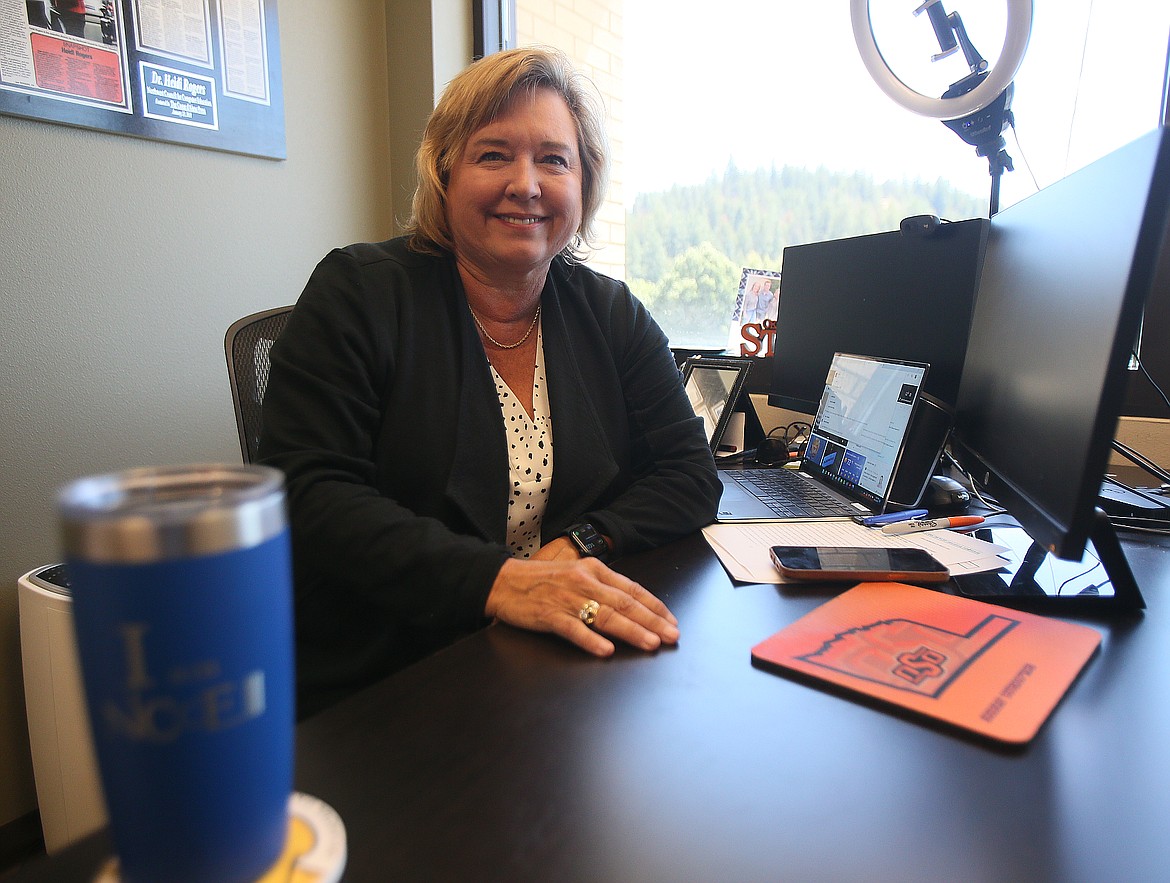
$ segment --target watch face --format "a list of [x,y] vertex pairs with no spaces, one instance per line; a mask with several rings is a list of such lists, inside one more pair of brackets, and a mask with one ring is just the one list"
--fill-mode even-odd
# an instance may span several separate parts
[[592,525],[584,524],[569,529],[568,534],[584,556],[603,558],[609,551],[608,545],[602,536]]

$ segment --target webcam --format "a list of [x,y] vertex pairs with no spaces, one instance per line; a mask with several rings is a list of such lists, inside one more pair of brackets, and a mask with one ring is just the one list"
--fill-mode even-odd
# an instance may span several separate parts
[[943,222],[937,216],[930,214],[924,214],[905,218],[900,223],[900,231],[904,236],[924,238],[933,235]]

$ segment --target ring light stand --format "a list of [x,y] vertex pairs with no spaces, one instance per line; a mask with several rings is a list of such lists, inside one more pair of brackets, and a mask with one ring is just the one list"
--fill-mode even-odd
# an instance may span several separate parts
[[878,49],[873,33],[868,0],[851,0],[851,18],[855,41],[864,64],[877,85],[896,103],[917,114],[941,120],[967,143],[975,147],[977,155],[987,157],[992,181],[989,217],[998,211],[1000,183],[1003,172],[1014,169],[1002,133],[1012,121],[1010,106],[1013,90],[1012,82],[1024,57],[1030,36],[1033,11],[1033,0],[1008,0],[1005,41],[996,67],[991,70],[973,46],[957,13],[946,14],[939,0],[926,0],[915,11],[916,15],[924,11],[928,13],[942,51],[932,58],[936,61],[961,47],[970,69],[970,74],[952,85],[938,98],[924,95],[907,86],[893,72]]

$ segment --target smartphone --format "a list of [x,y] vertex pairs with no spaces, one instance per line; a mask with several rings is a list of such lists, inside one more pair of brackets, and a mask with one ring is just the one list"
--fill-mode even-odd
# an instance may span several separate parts
[[948,569],[924,549],[913,547],[880,548],[860,547],[814,547],[772,546],[771,551],[772,560],[781,574],[792,579],[827,581],[880,581],[945,582],[949,577]]

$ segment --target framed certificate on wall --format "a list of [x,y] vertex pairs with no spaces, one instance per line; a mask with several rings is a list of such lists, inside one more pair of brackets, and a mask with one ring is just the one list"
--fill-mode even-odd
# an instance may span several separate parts
[[157,140],[277,159],[286,157],[276,0],[0,0],[0,113]]

